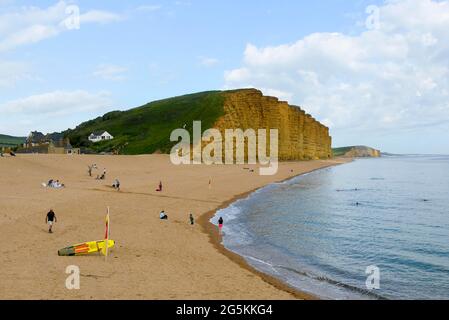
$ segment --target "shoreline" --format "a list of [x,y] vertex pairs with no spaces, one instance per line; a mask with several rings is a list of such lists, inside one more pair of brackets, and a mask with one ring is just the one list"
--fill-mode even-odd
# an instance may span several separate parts
[[[222,237],[215,226],[210,221],[216,214],[219,210],[224,209],[239,200],[247,197],[257,191],[269,185],[280,183],[317,171],[324,169],[348,163],[353,161],[353,159],[344,159],[348,162],[334,163],[289,177],[278,181],[271,182],[265,185],[243,193],[233,197],[233,198],[223,202],[220,206],[203,214],[199,217],[197,222],[201,227],[203,232],[207,234],[209,239],[209,243],[221,254],[225,256],[242,268],[251,272],[265,282],[275,287],[275,288],[285,292],[293,296],[293,298],[300,300],[320,300],[320,297],[300,290],[290,285],[275,277],[258,270],[247,262],[244,257],[226,248],[222,243]],[[336,158],[335,160],[344,160],[342,159]]]

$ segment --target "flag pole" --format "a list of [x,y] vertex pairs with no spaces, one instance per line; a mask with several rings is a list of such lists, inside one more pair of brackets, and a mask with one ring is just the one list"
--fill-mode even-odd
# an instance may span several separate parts
[[110,209],[108,205],[107,210],[106,223],[105,240],[105,261],[107,261],[108,253],[109,236],[110,226]]

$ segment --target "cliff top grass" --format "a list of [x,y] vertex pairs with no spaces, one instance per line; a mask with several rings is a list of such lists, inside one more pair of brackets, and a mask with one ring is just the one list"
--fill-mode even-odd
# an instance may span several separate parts
[[332,152],[334,157],[344,156],[347,153],[354,149],[370,149],[374,150],[373,148],[366,146],[348,146],[346,147],[332,148]]
[[[224,97],[222,91],[208,91],[151,102],[140,107],[124,111],[113,111],[95,119],[82,123],[74,129],[65,131],[64,135],[69,138],[74,147],[85,147],[96,152],[110,152],[115,151],[121,154],[149,154],[158,152],[163,153],[168,153],[176,142],[171,142],[169,138],[171,133],[174,129],[185,127],[192,134],[193,121],[202,120],[202,131],[206,130],[212,127],[218,118],[224,114]],[[88,142],[88,136],[93,132],[106,130],[114,136],[113,140],[94,143]]]
[[0,134],[0,147],[12,147],[25,143],[26,138],[24,137],[17,137],[5,135]]

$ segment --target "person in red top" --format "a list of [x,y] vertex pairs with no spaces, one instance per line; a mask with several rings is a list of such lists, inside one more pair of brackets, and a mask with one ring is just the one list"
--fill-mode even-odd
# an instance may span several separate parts
[[224,222],[222,217],[220,217],[218,221],[219,232],[221,235],[222,231],[223,225]]

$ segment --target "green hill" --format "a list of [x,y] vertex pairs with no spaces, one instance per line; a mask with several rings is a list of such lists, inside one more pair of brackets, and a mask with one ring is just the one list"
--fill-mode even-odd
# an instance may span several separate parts
[[350,151],[353,147],[342,147],[338,148],[332,148],[333,155],[334,157],[338,157],[343,156]]
[[14,147],[16,146],[24,143],[26,139],[26,137],[17,137],[5,135],[0,134],[0,147]]
[[358,157],[378,157],[382,156],[380,151],[370,147],[364,146],[349,146],[347,147],[333,148],[332,151],[334,157],[349,157],[353,158]]
[[[170,142],[169,138],[171,133],[174,129],[181,128],[186,124],[186,128],[192,135],[192,124],[194,120],[202,120],[202,130],[210,128],[220,116],[224,114],[223,106],[224,98],[221,91],[210,91],[186,95],[152,102],[137,108],[126,111],[113,111],[93,120],[82,123],[74,129],[65,131],[64,135],[69,138],[74,147],[86,147],[97,152],[106,152],[117,151],[121,154],[146,154],[158,152],[167,153],[176,142]],[[94,143],[88,142],[88,137],[92,132],[103,131],[107,131],[114,136],[113,140]]]

